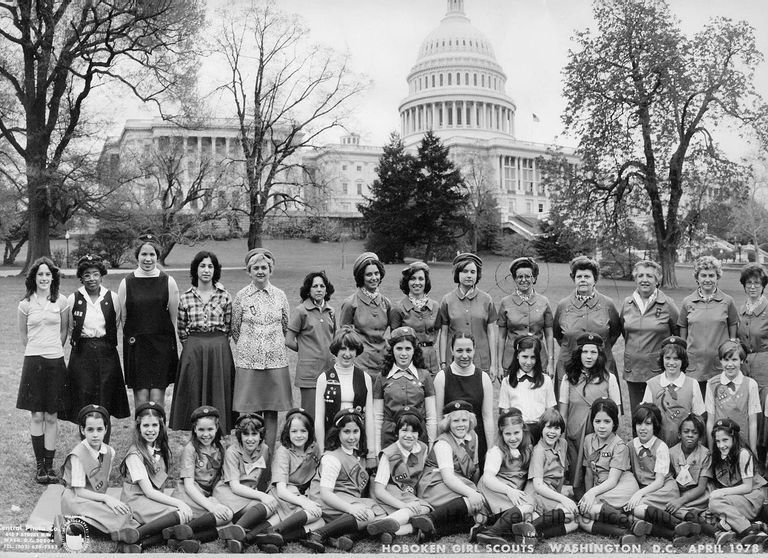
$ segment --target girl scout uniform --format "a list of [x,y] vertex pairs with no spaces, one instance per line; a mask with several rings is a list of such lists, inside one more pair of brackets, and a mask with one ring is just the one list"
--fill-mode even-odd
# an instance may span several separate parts
[[[444,441],[449,445],[452,451],[454,473],[461,482],[475,489],[475,483],[479,476],[479,472],[475,456],[477,449],[477,435],[473,431],[460,442],[449,432],[445,432],[438,437],[437,441]],[[428,455],[424,467],[424,472],[417,485],[417,494],[426,500],[434,507],[448,503],[458,497],[457,493],[448,488],[443,481],[433,446]]]
[[373,398],[384,400],[383,419],[381,430],[381,447],[385,448],[397,441],[397,433],[395,429],[395,416],[404,409],[408,408],[416,412],[422,424],[422,432],[421,439],[427,441],[426,413],[425,402],[426,397],[435,397],[435,390],[430,373],[426,370],[416,368],[412,363],[405,371],[394,365],[386,375],[382,374],[376,378],[373,389]]
[[734,379],[730,380],[722,373],[708,380],[706,388],[705,403],[706,412],[714,417],[715,422],[721,419],[732,419],[740,428],[740,434],[742,442],[748,445],[749,421],[749,416],[753,414],[760,414],[762,410],[759,398],[759,390],[756,381],[743,375],[740,371]]
[[[410,451],[403,449],[398,442],[389,445],[380,453],[378,470],[376,474],[375,481],[385,486],[387,492],[404,503],[419,502],[429,507],[430,505],[415,494],[418,481],[424,470],[428,449],[425,443],[417,440],[413,447]],[[380,503],[388,514],[398,510],[384,503]]]
[[663,373],[648,380],[642,403],[652,403],[660,409],[662,418],[661,432],[659,436],[670,448],[679,442],[679,426],[683,419],[691,413],[702,415],[705,411],[704,403],[701,396],[701,391],[696,381],[682,373],[671,383]]
[[641,503],[658,507],[663,509],[668,502],[679,497],[679,490],[675,481],[670,474],[670,465],[669,450],[666,444],[654,435],[646,444],[642,444],[636,436],[629,445],[632,469],[639,486],[644,487],[654,482],[657,473],[665,474],[665,481],[661,488],[643,497]]
[[300,509],[297,505],[280,499],[277,495],[276,486],[277,482],[284,482],[288,490],[297,495],[305,495],[309,488],[312,480],[315,476],[320,462],[320,454],[318,444],[313,442],[303,453],[299,453],[293,448],[287,448],[281,445],[277,448],[273,462],[270,494],[276,498],[278,504],[276,511],[281,521],[285,519]]
[[[502,462],[496,477],[505,484],[519,490],[523,491],[525,487],[528,474],[527,467],[523,467],[523,459],[519,450],[513,450],[511,451],[507,448],[502,448],[497,445],[490,449],[488,453],[488,457],[495,453],[495,457]],[[500,493],[488,488],[482,477],[478,485],[478,491],[483,494],[492,513],[496,514],[507,510],[513,505],[508,496],[504,493]]]
[[[567,442],[562,436],[551,448],[546,446],[543,441],[539,441],[533,450],[529,466],[528,477],[530,481],[536,478],[541,478],[546,485],[559,493],[562,489],[565,479],[565,472],[567,468]],[[535,490],[532,482],[528,482],[526,486],[526,493],[531,496],[535,506],[535,511],[540,514],[553,509],[559,509],[562,504],[539,494]]]
[[709,511],[713,514],[724,519],[737,534],[751,527],[753,519],[757,517],[763,507],[765,479],[755,472],[753,456],[749,450],[742,448],[739,457],[739,464],[731,469],[727,460],[723,460],[713,471],[713,488],[717,489],[736,486],[742,483],[745,478],[753,478],[753,489],[747,494],[732,495],[716,495],[709,498]]
[[240,483],[256,490],[260,479],[266,469],[269,456],[269,449],[263,442],[250,456],[238,441],[226,449],[223,468],[223,482],[219,482],[213,489],[213,496],[220,502],[228,507],[235,513],[260,502],[254,499],[243,497],[234,493],[231,489],[229,483],[238,478]]
[[615,507],[623,507],[639,488],[636,480],[630,471],[630,460],[629,451],[625,443],[613,432],[605,443],[599,441],[596,435],[593,433],[586,436],[583,449],[584,457],[582,464],[593,471],[594,486],[599,485],[606,481],[612,468],[623,471],[615,488],[596,497],[595,503],[606,503]]
[[[670,449],[670,471],[677,483],[679,492],[683,494],[697,486],[701,477],[712,478],[711,461],[711,455],[709,449],[699,444],[686,458],[680,443]],[[707,510],[709,503],[709,484],[707,490],[698,498],[688,503],[675,514],[679,518],[685,517],[686,513],[693,511],[698,514]]]
[[223,457],[218,447],[212,445],[207,448],[201,447],[199,454],[190,441],[184,448],[182,452],[178,484],[171,496],[181,500],[189,505],[193,512],[193,519],[209,512],[189,496],[183,483],[184,478],[193,478],[197,487],[206,498],[212,498],[214,488],[221,479],[223,463]]
[[125,458],[120,467],[120,471],[124,478],[123,486],[120,499],[131,508],[133,518],[141,524],[148,523],[176,510],[175,506],[171,506],[156,501],[147,497],[140,486],[139,481],[147,478],[156,490],[162,491],[168,476],[165,462],[162,458],[160,449],[150,448],[151,464],[147,462],[136,446],[131,446]]

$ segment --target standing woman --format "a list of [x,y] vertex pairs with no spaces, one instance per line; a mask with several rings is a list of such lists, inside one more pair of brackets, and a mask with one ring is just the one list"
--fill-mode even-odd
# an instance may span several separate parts
[[294,384],[300,389],[301,401],[300,406],[308,412],[311,417],[315,417],[315,403],[316,381],[320,373],[333,365],[334,358],[329,349],[336,330],[336,322],[335,313],[328,303],[335,290],[324,271],[318,271],[307,274],[300,290],[301,304],[294,309],[288,325],[285,342],[286,347],[299,352]]
[[402,277],[400,281],[400,289],[406,296],[397,303],[392,310],[390,318],[390,325],[393,330],[402,326],[409,326],[415,331],[419,347],[421,348],[425,367],[433,377],[438,372],[440,360],[438,356],[437,348],[440,329],[438,319],[439,304],[427,296],[431,289],[430,272],[428,265],[421,261],[415,261],[402,270]]
[[135,406],[150,400],[164,406],[165,390],[174,381],[178,364],[175,324],[178,310],[179,292],[175,280],[157,267],[161,247],[156,236],[148,234],[140,236],[133,252],[139,267],[122,280],[118,290],[123,322],[123,357],[126,385],[133,388]]
[[689,362],[686,374],[698,382],[703,395],[706,388],[707,380],[721,373],[722,369],[718,355],[718,347],[724,342],[730,339],[735,341],[739,319],[738,311],[732,297],[718,289],[718,281],[722,275],[722,266],[719,260],[711,256],[701,256],[695,262],[693,271],[698,287],[694,292],[684,298],[678,321],[680,337],[687,341]]
[[[68,305],[71,310],[70,321],[70,340],[72,347],[68,368],[72,398],[71,405],[73,419],[79,410],[88,405],[100,405],[107,409],[109,415],[119,418],[126,418],[131,416],[117,348],[117,331],[121,318],[121,309],[117,294],[102,286],[103,277],[107,274],[107,269],[101,257],[89,253],[78,260],[76,275],[83,285],[77,291],[68,297]],[[109,442],[110,427],[106,424],[105,444]]]
[[554,371],[553,315],[548,299],[534,290],[539,274],[539,265],[530,257],[521,257],[512,261],[509,268],[510,273],[516,285],[515,292],[503,298],[499,307],[497,324],[499,329],[497,362],[501,363],[502,372],[506,370],[512,365],[515,341],[519,336],[532,335],[540,339],[542,349],[538,359],[545,371],[552,378]]
[[196,254],[190,265],[190,275],[192,286],[181,295],[178,306],[177,330],[183,347],[173,397],[169,426],[175,430],[187,430],[190,424],[189,418],[194,410],[203,406],[212,406],[220,412],[219,420],[224,432],[229,433],[232,428],[232,404],[234,365],[229,341],[232,313],[232,298],[220,283],[221,267],[215,254],[202,250]]
[[233,302],[232,337],[235,343],[234,359],[236,368],[233,403],[233,409],[241,413],[258,412],[264,417],[265,435],[264,440],[270,449],[274,448],[277,431],[277,412],[292,409],[292,395],[285,344],[285,336],[289,320],[289,306],[285,293],[270,283],[270,277],[274,269],[275,259],[267,248],[254,248],[248,252],[245,258],[246,267],[252,282],[238,292]]
[[353,265],[353,273],[357,290],[342,302],[339,325],[353,325],[362,338],[364,347],[363,353],[356,358],[356,365],[364,370],[374,379],[377,375],[384,361],[388,347],[384,334],[388,328],[392,304],[389,299],[379,292],[380,284],[385,275],[385,268],[374,252],[365,252],[357,257]]
[[58,483],[59,479],[53,467],[58,427],[58,413],[70,409],[70,399],[63,345],[67,337],[69,318],[67,299],[59,293],[60,278],[59,270],[49,258],[43,257],[34,261],[25,279],[26,294],[18,306],[18,323],[21,340],[25,348],[23,365],[16,408],[31,411],[30,431],[36,462],[36,481],[41,484]]
[[491,296],[476,287],[482,277],[482,260],[473,253],[461,253],[453,259],[453,281],[459,286],[443,297],[440,304],[439,319],[441,326],[440,341],[441,369],[450,361],[451,349],[447,342],[457,333],[470,333],[475,341],[474,363],[483,371],[488,372],[492,380],[499,376],[497,361],[497,341],[496,310]]
[[[738,332],[739,340],[747,352],[746,360],[742,365],[745,374],[756,381],[759,389],[760,399],[764,415],[766,397],[768,393],[768,304],[764,292],[768,279],[765,269],[759,264],[752,263],[746,265],[741,272],[740,281],[748,298],[739,310],[739,319]],[[762,415],[758,420],[757,455],[759,464],[765,462],[768,445],[768,430],[765,423],[765,419]]]
[[621,334],[621,321],[613,300],[597,291],[595,285],[599,277],[599,265],[595,260],[584,256],[578,256],[570,261],[570,276],[576,287],[573,292],[558,303],[554,316],[553,333],[560,347],[556,370],[555,393],[559,398],[559,390],[566,367],[577,344],[577,338],[586,332],[597,334],[602,340],[607,370],[618,380],[617,368],[612,352],[613,345]]
[[635,292],[624,300],[620,312],[622,331],[625,341],[623,376],[628,387],[630,409],[635,410],[643,399],[647,381],[663,372],[659,367],[661,346],[664,340],[677,333],[679,329],[677,323],[679,312],[673,300],[665,295],[659,288],[662,278],[662,268],[657,262],[643,259],[635,264],[632,273],[636,286]]

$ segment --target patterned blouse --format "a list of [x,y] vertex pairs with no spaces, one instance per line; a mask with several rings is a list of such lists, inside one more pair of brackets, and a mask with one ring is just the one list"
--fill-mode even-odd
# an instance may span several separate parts
[[285,346],[285,335],[289,320],[289,304],[284,291],[269,284],[263,289],[257,289],[252,283],[236,293],[232,307],[231,335],[235,342],[234,361],[236,367],[241,368],[262,370],[289,366]]
[[181,295],[179,300],[177,324],[179,339],[185,341],[191,332],[205,332],[218,331],[229,335],[232,316],[232,299],[230,295],[221,285],[217,284],[207,303],[203,302],[196,287],[191,287]]

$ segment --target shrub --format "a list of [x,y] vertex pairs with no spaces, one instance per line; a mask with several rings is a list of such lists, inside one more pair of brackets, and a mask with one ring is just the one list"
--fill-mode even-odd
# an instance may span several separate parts
[[130,226],[120,223],[107,223],[99,228],[93,235],[80,238],[77,248],[73,251],[72,256],[75,260],[89,253],[98,254],[113,268],[118,268],[129,259],[128,250],[137,234]]

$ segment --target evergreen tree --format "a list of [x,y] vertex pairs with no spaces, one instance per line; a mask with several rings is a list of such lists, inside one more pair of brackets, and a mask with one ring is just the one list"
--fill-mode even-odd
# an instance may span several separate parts
[[461,174],[449,157],[449,151],[432,131],[427,131],[418,149],[415,200],[415,212],[418,218],[413,221],[411,227],[413,238],[424,246],[424,260],[428,261],[437,245],[462,235],[469,229],[466,214],[467,195]]
[[413,224],[418,216],[414,214],[414,205],[416,181],[416,162],[413,156],[405,152],[404,146],[398,134],[393,132],[390,137],[390,142],[384,147],[377,170],[378,177],[371,186],[371,198],[365,198],[367,203],[357,205],[369,232],[366,242],[366,250],[374,251],[384,263],[402,262],[406,244],[411,241]]

